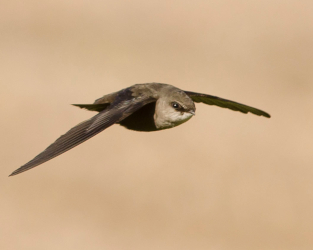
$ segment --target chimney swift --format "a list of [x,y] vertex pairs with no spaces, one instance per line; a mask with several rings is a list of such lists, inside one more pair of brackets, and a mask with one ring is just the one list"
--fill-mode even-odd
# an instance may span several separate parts
[[270,118],[269,114],[261,110],[242,104],[214,96],[182,90],[171,85],[159,83],[148,83],[144,84],[137,84],[113,93],[104,96],[98,99],[92,104],[73,104],[75,106],[99,113],[87,120],[80,123],[61,136],[53,143],[42,152],[30,161],[13,172],[10,176],[16,175],[35,167],[65,152],[87,140],[114,124],[119,124],[130,130],[141,131],[156,131],[171,128],[179,125],[189,120],[195,113],[195,102],[218,106],[245,113],[249,112],[256,115]]

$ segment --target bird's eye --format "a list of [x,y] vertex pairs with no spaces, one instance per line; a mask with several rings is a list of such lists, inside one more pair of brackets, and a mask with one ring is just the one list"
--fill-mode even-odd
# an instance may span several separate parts
[[172,107],[176,109],[182,108],[181,107],[181,105],[176,102],[172,102]]

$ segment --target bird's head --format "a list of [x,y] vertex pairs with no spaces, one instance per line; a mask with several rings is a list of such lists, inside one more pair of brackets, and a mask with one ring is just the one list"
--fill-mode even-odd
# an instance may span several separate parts
[[169,91],[165,91],[159,98],[156,103],[156,108],[154,118],[156,127],[159,129],[171,128],[172,127],[177,126],[189,120],[195,113],[195,105],[191,98],[183,91],[177,89]]

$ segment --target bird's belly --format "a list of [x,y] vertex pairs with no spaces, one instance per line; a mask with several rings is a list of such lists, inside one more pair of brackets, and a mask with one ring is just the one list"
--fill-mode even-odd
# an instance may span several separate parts
[[155,126],[154,118],[155,106],[155,102],[146,105],[126,118],[120,122],[118,123],[122,126],[123,126],[128,129],[138,131],[143,131],[147,132],[160,130]]

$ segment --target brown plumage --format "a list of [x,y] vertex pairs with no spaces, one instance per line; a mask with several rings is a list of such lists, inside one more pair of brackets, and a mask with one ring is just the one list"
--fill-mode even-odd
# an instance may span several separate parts
[[261,110],[242,104],[214,96],[181,90],[171,85],[158,83],[147,83],[145,84],[137,84],[125,89],[104,96],[98,99],[92,104],[74,104],[75,106],[99,113],[93,117],[77,125],[60,137],[40,154],[30,161],[13,172],[10,176],[21,173],[39,165],[67,151],[94,136],[110,126],[114,124],[119,124],[130,130],[141,131],[156,131],[171,128],[179,125],[190,119],[195,113],[195,106],[194,102],[201,102],[210,105],[214,105],[225,108],[244,113],[252,113],[256,115],[270,118],[269,114]]

